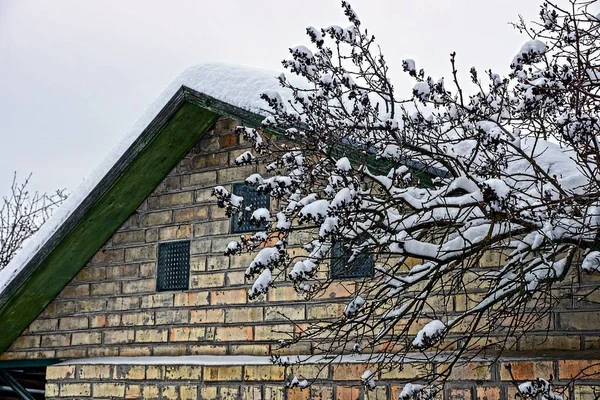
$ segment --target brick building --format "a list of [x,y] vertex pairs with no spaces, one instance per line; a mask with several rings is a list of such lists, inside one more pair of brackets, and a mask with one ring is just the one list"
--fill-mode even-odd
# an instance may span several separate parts
[[[277,340],[297,334],[293,322],[314,321],[338,315],[344,307],[344,296],[353,291],[354,279],[339,279],[320,298],[308,303],[298,298],[290,282],[278,282],[267,297],[249,301],[244,273],[249,257],[224,257],[225,245],[249,227],[238,225],[217,206],[210,190],[220,184],[231,190],[245,190],[237,184],[263,166],[236,167],[234,161],[249,145],[233,130],[239,123],[258,124],[261,111],[211,97],[212,86],[203,86],[203,79],[231,86],[234,97],[251,96],[258,98],[258,93],[226,77],[244,75],[245,70],[233,69],[220,79],[201,67],[181,77],[168,89],[137,130],[123,153],[72,206],[72,212],[61,219],[36,248],[9,267],[16,268],[0,295],[0,396],[4,398],[54,398],[282,399],[397,399],[404,383],[415,377],[416,364],[399,371],[382,372],[376,390],[366,392],[359,384],[366,365],[350,360],[333,364],[317,363],[287,367],[271,365],[267,356],[273,353],[301,355],[313,352],[312,344],[306,341],[284,351],[278,349]],[[551,335],[523,337],[517,345],[520,353],[504,357],[490,367],[487,359],[457,367],[444,394],[447,399],[505,399],[513,396],[515,390],[505,367],[509,363],[517,380],[553,376],[565,384],[571,384],[570,393],[578,399],[594,398],[599,381],[600,309],[593,304],[573,302],[551,316]],[[294,375],[320,379],[311,389],[286,389],[284,382]],[[572,386],[571,378],[589,365],[586,376]],[[255,198],[275,209],[278,205],[266,198]],[[581,285],[593,289],[597,284],[582,280]]]

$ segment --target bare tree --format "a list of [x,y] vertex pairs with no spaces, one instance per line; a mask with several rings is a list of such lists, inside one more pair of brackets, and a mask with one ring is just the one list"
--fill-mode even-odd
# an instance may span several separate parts
[[[273,282],[286,274],[309,299],[323,291],[332,281],[331,275],[319,273],[339,259],[349,268],[355,259],[369,257],[375,261],[375,275],[360,280],[339,317],[302,327],[303,334],[283,346],[299,340],[315,340],[319,353],[340,354],[363,352],[376,370],[399,369],[416,353],[421,360],[436,360],[441,367],[436,372],[423,370],[423,385],[407,385],[401,398],[428,398],[444,382],[457,362],[509,349],[526,331],[538,327],[563,298],[570,295],[574,275],[600,272],[600,19],[590,11],[597,1],[572,0],[564,7],[549,1],[541,4],[539,21],[529,26],[522,21],[513,25],[527,37],[517,54],[507,60],[512,71],[506,76],[471,68],[469,86],[458,80],[454,53],[450,54],[451,83],[428,76],[412,59],[404,60],[402,68],[414,83],[413,93],[402,99],[390,81],[389,69],[382,52],[348,3],[341,2],[350,27],[307,28],[312,47],[293,47],[284,67],[304,80],[297,85],[283,75],[279,79],[283,90],[291,93],[292,100],[284,102],[278,92],[263,93],[274,114],[263,121],[265,128],[284,136],[286,140],[273,140],[250,127],[239,128],[254,142],[254,152],[239,156],[237,163],[268,162],[269,176],[251,175],[245,182],[281,200],[282,208],[275,216],[265,209],[254,210],[252,217],[257,223],[268,223],[267,230],[228,245],[226,254],[257,251],[246,275],[256,277],[249,296],[265,294]],[[540,380],[519,387],[523,397],[555,399],[548,382]],[[230,213],[244,208],[243,199],[218,186],[213,193]],[[311,237],[303,242],[307,254],[293,257],[286,251],[299,228]],[[273,235],[281,239],[274,247],[261,246]],[[368,370],[362,379],[368,388],[374,382]]]
[[38,231],[38,230],[51,215],[53,210],[63,202],[67,196],[64,189],[51,194],[41,194],[37,192],[30,192],[28,187],[31,174],[22,182],[17,181],[17,174],[14,173],[9,195],[3,197],[0,206],[0,269],[6,266],[15,255],[22,247],[25,241]]

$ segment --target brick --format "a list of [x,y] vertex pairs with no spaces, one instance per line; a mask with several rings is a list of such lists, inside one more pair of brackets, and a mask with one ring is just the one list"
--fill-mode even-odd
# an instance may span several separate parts
[[364,372],[369,368],[367,364],[351,363],[347,363],[345,364],[339,364],[333,365],[333,374],[332,376],[334,381],[360,380]]
[[[142,296],[141,301],[141,309],[152,308],[158,308],[173,307],[174,303],[174,297],[173,293],[159,293],[155,294]],[[179,304],[175,306],[180,306]]]
[[60,293],[60,298],[77,298],[86,297],[90,295],[90,284],[81,284],[79,285],[68,285],[64,287]]
[[59,396],[59,385],[55,383],[46,383],[45,386],[45,396],[46,398],[57,397]]
[[265,321],[271,321],[294,320],[301,320],[305,319],[305,309],[304,304],[300,306],[269,306],[265,307]]
[[208,186],[216,184],[217,175],[216,171],[205,171],[207,172],[194,173],[187,175],[182,175],[182,186],[186,187],[195,186]]
[[233,271],[231,272],[227,272],[225,275],[225,287],[229,287],[233,285],[241,285],[247,283],[247,280],[245,276],[245,271]]
[[218,287],[223,287],[225,283],[225,277],[223,273],[217,273],[209,274],[203,273],[205,274],[196,274],[192,275],[190,285],[190,289],[200,289]]
[[80,365],[78,367],[79,373],[78,378],[82,380],[90,380],[107,379],[111,378],[111,365]]
[[123,287],[123,293],[126,294],[142,293],[155,292],[156,288],[156,283],[155,279],[151,278],[149,279],[138,279],[130,281],[125,281],[122,283]]
[[175,307],[200,306],[207,305],[209,304],[208,299],[209,294],[206,292],[188,292],[184,293],[179,293],[175,294],[175,302],[174,300]]
[[206,258],[206,270],[212,271],[215,270],[221,270],[228,269],[230,266],[230,259],[232,259],[228,256],[210,256]]
[[245,307],[243,308],[227,308],[225,311],[225,322],[228,323],[257,322],[263,321],[263,307]]
[[240,341],[253,340],[253,330],[251,326],[247,327],[217,327],[216,334],[216,341]]
[[[107,276],[107,267],[92,267],[86,266],[80,270],[75,279],[77,281],[102,281],[106,280]],[[124,251],[120,250],[122,252]]]
[[292,286],[275,286],[270,288],[268,294],[268,301],[294,301],[300,298]]
[[66,383],[60,385],[60,397],[72,397],[91,396],[91,385],[88,383]]
[[139,276],[142,277],[155,277],[155,263],[144,263],[139,266]]
[[245,355],[264,356],[269,355],[270,346],[265,344],[229,344],[229,353],[233,355]]
[[600,379],[600,360],[559,360],[558,363],[559,379],[572,379],[585,380],[592,379],[596,380]]
[[140,306],[140,297],[115,297],[113,298],[109,298],[107,305],[107,310],[112,311],[121,311],[125,310],[138,309]]
[[280,324],[278,325],[267,325],[255,326],[255,340],[267,341],[268,340],[289,339],[293,337],[294,329],[294,325],[286,325]]
[[16,339],[12,344],[10,348],[14,350],[15,349],[27,349],[36,348],[40,347],[41,339],[42,336],[36,335],[28,335],[26,336],[21,336]]
[[146,366],[146,379],[149,380],[163,380],[164,378],[164,374],[165,368],[164,366],[148,365],[150,366]]
[[205,239],[201,240],[193,240],[191,241],[190,250],[190,254],[202,254],[209,253],[211,249],[211,240],[209,239]]
[[244,368],[244,381],[283,381],[285,374],[285,367],[276,365],[246,365]]
[[58,319],[37,319],[31,323],[28,328],[29,332],[33,333],[38,332],[47,332],[56,331],[58,327]]
[[520,339],[519,344],[519,349],[522,350],[580,350],[580,340],[579,336],[568,336],[564,335],[556,336],[548,336],[544,332],[538,336],[532,333],[527,333],[529,334]]
[[91,285],[91,295],[95,296],[108,295],[120,294],[121,290],[121,284],[117,280],[112,282],[103,282],[95,283]]
[[161,211],[159,212],[148,213],[142,216],[141,220],[141,224],[146,227],[151,226],[158,226],[167,224],[172,222],[172,211]]
[[120,262],[124,261],[124,249],[104,249],[97,252],[92,258],[91,263],[94,264],[106,264]]
[[241,381],[242,377],[242,366],[203,366],[203,379],[206,381]]
[[158,228],[150,228],[152,229],[147,229],[145,232],[145,242],[148,243],[153,243],[158,241]]
[[[455,365],[452,369],[452,371],[448,379],[451,380],[478,380],[483,381],[491,379],[491,374],[490,367],[487,363],[470,362],[463,365]],[[438,374],[446,369],[447,369],[448,365],[441,364],[438,368]]]
[[122,379],[131,380],[145,380],[145,366],[141,365],[116,365],[114,368],[114,375],[115,379],[122,380]]
[[109,279],[130,278],[138,278],[140,275],[140,271],[139,273],[140,267],[136,264],[127,264],[121,265],[111,266],[107,267],[107,275]]
[[206,154],[199,156],[193,158],[192,164],[194,169],[200,169],[209,168],[220,167],[224,166],[228,164],[228,152],[222,152],[220,153],[214,153]]
[[201,310],[192,310],[190,316],[190,323],[194,324],[203,323],[223,323],[225,318],[225,309],[203,309]]
[[[283,385],[276,385],[272,386],[265,386],[264,389],[265,396],[265,400],[285,400],[285,394],[284,387],[281,386]],[[332,397],[328,398],[331,399]]]
[[160,388],[160,397],[166,399],[179,399],[179,387],[174,385],[168,385]]
[[[239,143],[239,135],[235,133],[231,133],[233,134],[224,135],[219,137],[219,146],[221,149],[233,147],[238,145]],[[235,156],[233,159],[231,155],[230,156],[230,162],[233,162],[235,160]]]
[[150,385],[144,385],[142,388],[142,398],[145,399],[157,399],[161,398],[162,400],[162,397],[160,397],[160,390],[158,386]]
[[96,397],[121,397],[121,398],[125,396],[125,383],[93,383],[92,386],[93,396]]
[[195,342],[204,339],[206,333],[205,328],[201,327],[177,327],[175,328],[171,328],[169,337],[171,342]]
[[68,301],[54,301],[49,304],[44,311],[44,316],[52,317],[74,313],[75,309],[75,302],[70,300]]
[[90,328],[104,328],[106,325],[106,315],[92,315],[90,318]]
[[155,324],[154,314],[150,312],[139,312],[137,313],[129,313],[121,315],[121,325],[126,326],[151,326]]
[[135,230],[133,231],[129,231],[119,232],[115,233],[112,237],[112,244],[115,246],[140,243],[145,243],[145,230]]
[[192,256],[194,257],[190,257],[190,270],[193,274],[193,272],[198,272],[205,271],[206,269],[206,258],[202,256]]
[[77,300],[75,303],[75,311],[84,313],[102,311],[106,310],[107,304],[106,299],[91,299],[89,300]]
[[109,330],[104,332],[104,343],[109,344],[134,343],[135,338],[135,330]]
[[159,196],[159,203],[160,207],[164,208],[168,207],[184,205],[193,204],[193,191],[184,191],[186,192],[181,192],[170,194],[166,194]]
[[202,366],[198,365],[167,365],[165,368],[165,378],[168,380],[189,380],[200,381],[202,376]]
[[147,245],[149,246],[130,247],[125,249],[125,261],[129,262],[134,261],[154,260],[156,257],[156,245]]
[[189,323],[190,317],[190,312],[187,310],[166,310],[162,311],[156,311],[155,316],[156,325],[177,324],[185,324]]
[[98,331],[88,331],[86,332],[76,332],[72,334],[71,345],[75,346],[80,345],[87,345],[100,344],[102,341],[102,333]]
[[256,172],[256,166],[252,165],[247,165],[247,166],[227,168],[218,169],[217,184],[234,182],[243,181],[250,175]]
[[196,386],[181,386],[180,389],[180,394],[181,400],[194,400],[198,399],[198,387]]
[[142,398],[142,386],[140,385],[130,384],[126,384],[125,389],[125,398],[128,399],[135,399]]
[[455,400],[471,400],[472,398],[471,390],[470,389],[462,388],[448,388],[446,391],[446,398],[452,399]]
[[119,347],[115,346],[110,346],[102,345],[104,346],[89,348],[87,349],[88,357],[108,357],[119,356]]
[[154,356],[184,356],[188,355],[187,346],[186,344],[171,344],[169,345],[163,345],[154,347],[152,354]]
[[351,386],[337,386],[336,389],[336,398],[338,399],[353,400],[360,400],[361,396],[361,391],[359,387]]
[[63,366],[51,366],[47,367],[46,372],[46,380],[56,380],[71,379],[75,377],[75,365],[65,365]]
[[[512,362],[500,363],[500,374],[501,380],[510,381],[512,380],[510,372],[512,371],[514,379],[518,381],[533,380],[537,378],[541,378],[549,380],[551,375],[554,375],[554,371],[553,362],[549,361],[510,361]],[[510,371],[509,371],[508,367],[510,367]]]
[[[313,385],[311,387],[311,400],[329,400],[333,398],[333,387]],[[367,396],[365,400],[376,400],[380,398],[374,399],[371,396]],[[381,399],[387,400],[387,397],[381,397]],[[398,398],[393,398],[390,400],[395,400]]]
[[221,400],[237,400],[241,398],[240,393],[239,386],[231,387],[220,386],[220,395],[222,395],[218,398]]
[[168,336],[168,331],[165,329],[137,329],[135,335],[135,341],[138,343],[156,343],[167,342]]
[[247,297],[247,293],[245,289],[233,289],[231,290],[214,291],[210,293],[210,304],[214,305],[233,304],[242,304],[246,303]]
[[597,322],[600,318],[600,312],[564,312],[559,314],[559,327],[566,330],[586,331],[587,330],[598,330]]
[[165,241],[179,239],[186,239],[192,237],[192,226],[188,225],[180,225],[174,226],[164,227],[159,229],[159,241]]
[[68,359],[77,358],[84,358],[88,356],[88,351],[87,347],[85,348],[81,348],[70,347],[66,348],[58,348],[55,352],[55,357],[58,358],[70,358]]
[[43,335],[41,341],[41,347],[51,347],[49,348],[69,346],[70,344],[71,334],[51,334],[47,335]]
[[230,220],[228,219],[217,221],[208,221],[195,224],[194,229],[194,237],[199,238],[206,238],[211,237],[215,235],[228,234],[230,229]]
[[326,319],[337,318],[343,315],[345,305],[341,303],[328,303],[330,304],[307,305],[307,320],[321,320]]
[[422,363],[405,363],[400,366],[402,367],[397,367],[391,370],[383,370],[381,373],[381,379],[384,380],[409,379],[414,379],[427,374],[431,372],[432,369],[430,365]]
[[200,398],[206,400],[216,400],[218,397],[218,387],[214,386],[204,386],[200,387]]
[[479,400],[501,400],[501,388],[499,387],[482,387],[480,386],[476,388],[476,399]]
[[[287,396],[287,400],[310,400],[310,389],[308,388],[303,389],[299,388],[287,388],[286,392]],[[338,397],[338,399],[346,399],[343,397]]]
[[59,330],[73,330],[88,329],[88,317],[66,317],[64,318],[60,318],[59,323]]
[[214,345],[192,345],[188,346],[188,355],[223,355],[227,354],[228,347],[225,345]]

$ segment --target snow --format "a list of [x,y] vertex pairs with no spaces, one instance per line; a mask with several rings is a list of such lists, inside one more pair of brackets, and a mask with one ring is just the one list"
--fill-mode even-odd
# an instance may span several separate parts
[[587,272],[596,272],[600,271],[600,251],[592,251],[587,254],[582,262],[581,269]]
[[417,393],[421,392],[424,388],[424,386],[419,384],[414,384],[409,383],[405,384],[399,396],[399,400],[404,400],[413,398]]
[[[0,294],[4,293],[7,287],[36,253],[57,231],[60,227],[71,215],[152,121],[181,87],[185,86],[215,98],[229,104],[260,115],[269,116],[267,103],[260,98],[261,93],[268,91],[272,94],[280,90],[277,78],[281,73],[242,66],[235,66],[217,63],[209,63],[192,67],[186,70],[173,81],[147,110],[130,131],[125,134],[122,139],[106,156],[103,162],[71,194],[67,200],[40,229],[37,233],[24,244],[23,248],[7,266],[0,271]],[[287,92],[282,92],[282,102],[286,102],[292,97],[283,95]],[[292,75],[291,79],[301,79]]]
[[446,329],[446,325],[442,322],[438,320],[433,320],[426,324],[417,334],[415,338],[412,343],[413,347],[421,349],[422,348],[428,347],[428,343],[434,342],[438,340],[443,334]]

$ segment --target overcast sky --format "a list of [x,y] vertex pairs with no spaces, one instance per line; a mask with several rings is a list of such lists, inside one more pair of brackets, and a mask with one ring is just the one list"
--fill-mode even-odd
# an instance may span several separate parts
[[[45,191],[60,187],[73,190],[142,114],[145,109],[181,71],[194,64],[217,61],[277,70],[289,47],[306,43],[305,28],[310,25],[322,28],[332,24],[347,25],[337,0],[187,0],[104,0],[100,1],[66,0],[0,0],[0,195],[5,194],[14,170],[23,177],[32,171],[34,188]],[[363,23],[377,38],[392,68],[401,71],[401,59],[412,58],[436,79],[449,73],[448,53],[457,50],[459,70],[466,71],[472,66],[506,72],[510,61],[525,40],[507,22],[516,20],[519,13],[529,20],[537,18],[539,0],[353,0],[352,4]],[[401,90],[408,90],[401,73],[395,73],[394,83]]]

